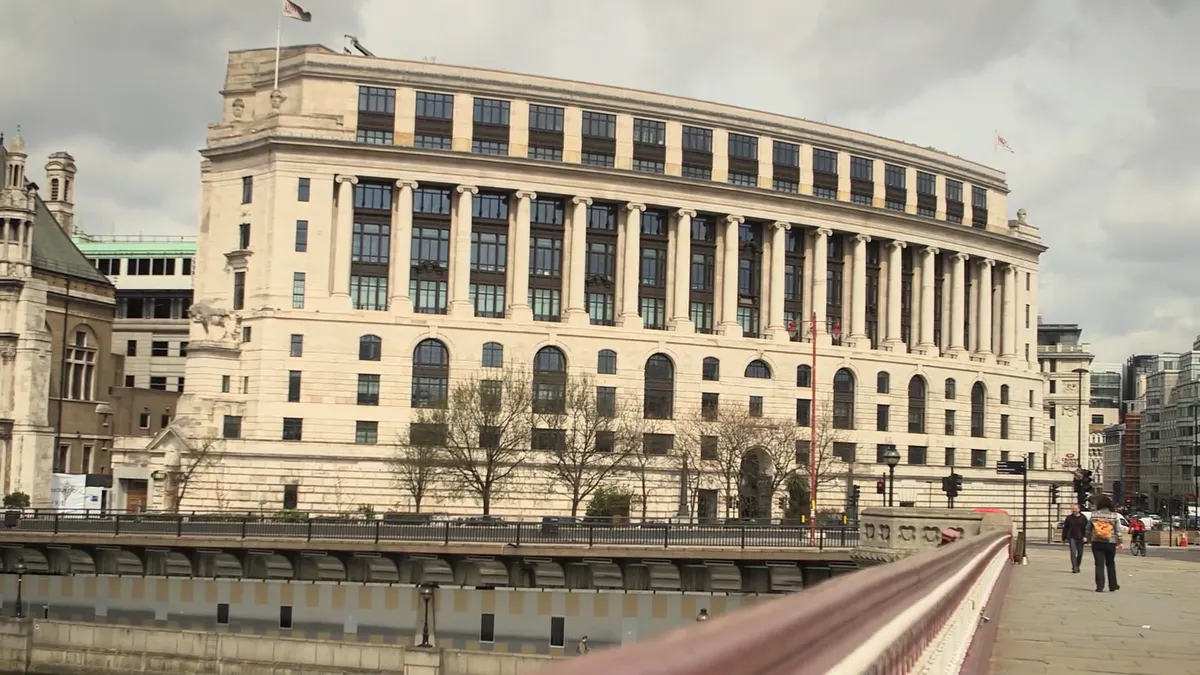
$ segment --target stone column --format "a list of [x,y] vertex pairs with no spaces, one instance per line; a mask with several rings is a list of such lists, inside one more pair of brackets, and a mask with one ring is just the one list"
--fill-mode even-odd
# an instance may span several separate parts
[[934,305],[935,291],[935,272],[938,249],[933,247],[925,247],[922,251],[924,258],[922,262],[920,290],[921,294],[921,314],[919,324],[919,348],[925,355],[937,355],[938,347],[934,342],[935,328],[935,309]]
[[769,312],[767,334],[770,339],[781,342],[789,342],[790,338],[784,318],[784,297],[786,238],[788,232],[791,228],[791,224],[783,221],[776,221],[772,226],[771,257],[769,272],[770,277],[769,290]]
[[418,186],[417,181],[399,180],[396,185],[393,207],[389,269],[389,306],[393,312],[402,315],[410,315],[412,311],[412,304],[409,292],[411,269],[411,251],[413,220],[413,205],[414,191]]
[[674,247],[673,311],[672,323],[676,332],[685,333],[693,333],[694,329],[690,316],[691,224],[697,212],[687,209],[679,209],[677,213]]
[[457,200],[451,240],[452,246],[450,261],[449,286],[448,290],[449,300],[448,314],[453,317],[468,318],[473,316],[473,307],[469,298],[471,237],[473,206],[473,196],[479,192],[477,187],[466,185],[460,185],[456,187]]
[[955,253],[951,258],[951,272],[952,278],[950,324],[950,354],[959,355],[965,352],[964,335],[964,313],[966,301],[965,294],[965,264],[969,256],[963,253]]
[[[353,221],[354,186],[358,183],[358,177],[340,175],[335,178],[338,184],[337,199],[337,213],[333,243],[334,249],[332,274],[332,295],[349,299],[349,291]],[[338,309],[349,309],[349,305],[335,304]]]
[[585,301],[585,290],[587,247],[586,241],[588,209],[593,203],[593,199],[577,196],[572,199],[573,207],[569,236],[570,263],[568,267],[569,270],[566,317],[567,324],[586,325],[590,323]]
[[833,231],[825,228],[820,228],[813,233],[812,262],[808,266],[812,274],[810,311],[815,317],[817,335],[814,339],[824,335],[826,341],[830,340],[827,324],[827,289],[828,237],[832,236]]
[[992,314],[993,305],[992,290],[992,269],[995,264],[994,260],[985,259],[980,262],[979,269],[980,273],[977,285],[978,308],[977,312],[978,326],[975,332],[978,336],[977,345],[977,353],[983,356],[990,356],[992,352],[993,331]]
[[727,215],[723,243],[721,297],[722,314],[718,332],[725,335],[742,335],[742,329],[737,320],[738,274],[739,264],[739,229],[744,220],[743,216]]
[[902,289],[903,267],[902,253],[906,245],[904,241],[891,241],[888,246],[887,318],[886,345],[890,351],[906,351],[906,345],[902,336]]
[[531,230],[531,211],[532,201],[538,197],[534,191],[518,191],[514,194],[517,200],[516,217],[509,235],[509,244],[513,249],[513,268],[511,289],[509,289],[507,318],[519,321],[532,321],[532,311],[529,305],[530,244]]
[[640,236],[641,216],[646,207],[639,203],[628,203],[625,226],[621,235],[623,255],[621,310],[618,321],[621,326],[631,328],[643,328],[643,323],[639,311],[640,257]]
[[860,346],[868,340],[865,331],[866,303],[865,293],[866,283],[866,244],[871,241],[870,235],[858,234],[853,239],[852,305],[850,341],[851,345]]
[[1015,359],[1016,336],[1017,330],[1016,299],[1017,270],[1014,265],[1005,265],[1002,269],[1003,294],[1002,301],[1002,335],[1001,358],[1011,360]]

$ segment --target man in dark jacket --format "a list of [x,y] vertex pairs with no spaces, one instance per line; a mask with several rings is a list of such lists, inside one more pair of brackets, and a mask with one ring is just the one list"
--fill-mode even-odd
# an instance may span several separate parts
[[1075,503],[1072,507],[1072,514],[1065,518],[1062,530],[1063,541],[1069,544],[1072,573],[1079,573],[1087,531],[1088,519],[1081,514],[1079,505]]

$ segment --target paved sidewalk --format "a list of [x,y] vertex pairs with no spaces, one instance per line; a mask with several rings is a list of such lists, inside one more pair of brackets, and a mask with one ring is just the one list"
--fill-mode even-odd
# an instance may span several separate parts
[[990,669],[991,675],[1200,675],[1200,590],[1194,562],[1158,557],[1134,557],[1126,550],[1118,553],[1117,563],[1120,591],[1096,593],[1090,547],[1085,553],[1083,572],[1070,574],[1067,547],[1030,547],[1030,565],[1014,568],[1001,617]]

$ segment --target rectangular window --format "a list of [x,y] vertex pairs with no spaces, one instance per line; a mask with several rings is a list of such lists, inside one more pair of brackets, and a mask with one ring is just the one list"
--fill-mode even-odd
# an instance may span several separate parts
[[281,606],[280,611],[279,628],[282,630],[290,630],[293,626],[293,614],[291,606]]
[[925,465],[927,462],[927,448],[923,446],[908,446],[908,452],[907,463],[910,465]]
[[1009,439],[1009,415],[1001,415],[1000,422],[1000,429],[1001,439]]
[[371,113],[381,115],[395,115],[395,90],[390,88],[359,86],[358,112]]
[[756,187],[758,183],[757,175],[734,172],[729,172],[727,178],[729,184],[752,187]]
[[976,186],[972,186],[972,207],[979,209],[988,209],[987,192],[986,188]]
[[229,604],[225,603],[218,603],[217,610],[216,623],[219,625],[229,625],[230,621],[230,617]]
[[251,224],[247,223],[240,223],[238,227],[239,241],[239,250],[245,250],[249,249],[251,241]]
[[299,402],[301,395],[302,375],[301,371],[293,370],[289,372],[287,402]]
[[687,165],[683,165],[681,168],[681,177],[685,178],[701,180],[711,180],[711,168]]
[[244,309],[245,297],[245,284],[246,272],[234,272],[232,307],[235,310]]
[[810,399],[796,399],[796,425],[802,427],[807,427],[811,426],[811,410],[812,408]]
[[615,158],[612,154],[583,152],[581,155],[581,164],[589,166],[612,168],[615,166]]
[[663,174],[665,171],[665,166],[664,162],[652,160],[639,159],[635,158],[632,164],[632,170],[647,173]]
[[836,175],[838,155],[836,152],[818,148],[814,148],[813,153],[813,168],[814,172],[830,174]]
[[495,615],[491,613],[482,613],[480,621],[480,634],[479,641],[482,643],[494,643],[495,639]]
[[873,161],[874,160],[855,156],[851,157],[850,171],[852,180],[870,182],[874,182]]
[[355,443],[360,444],[375,445],[378,441],[378,421],[356,421],[356,430]]
[[131,375],[126,375],[124,379],[124,386],[127,388],[134,388],[136,385],[136,380],[135,376]]
[[475,139],[472,142],[472,152],[476,154],[483,154],[499,156],[507,156],[509,153],[509,146],[507,142]]
[[231,376],[227,375],[222,375],[221,380],[221,393],[230,393],[231,389]]
[[921,171],[917,171],[917,194],[936,196],[936,175]]
[[728,134],[728,155],[732,158],[743,159],[757,161],[758,157],[758,137],[735,133]]
[[158,357],[164,357],[169,355],[169,342],[165,341],[153,341],[152,344],[151,356]]
[[503,318],[505,314],[505,286],[490,284],[471,284],[469,288],[469,300],[474,308],[475,316],[490,318]]
[[615,296],[610,293],[598,293],[592,292],[587,294],[587,306],[590,322],[592,325],[614,325],[615,319]]
[[583,111],[582,118],[582,135],[585,137],[605,139],[615,139],[616,115],[589,111]]
[[295,252],[306,252],[308,243],[308,220],[297,220],[295,228],[295,237],[294,248]]
[[955,435],[955,410],[945,410],[945,418],[944,431],[945,435],[951,436]]
[[448,120],[453,120],[454,95],[424,92],[417,92],[416,99],[416,118]]
[[885,164],[885,186],[890,187],[904,189],[906,188],[906,171],[905,167],[891,164]]
[[877,431],[889,431],[890,406],[889,405],[879,404],[877,407]]
[[283,418],[281,439],[285,441],[302,441],[303,419],[299,418]]
[[705,421],[716,421],[719,416],[719,394],[711,392],[703,392],[701,404],[702,419]]
[[666,320],[665,299],[661,298],[643,297],[640,300],[640,314],[643,319],[644,327],[650,329],[664,329],[666,326]]
[[945,448],[944,453],[944,466],[955,467],[955,448]]
[[477,123],[501,126],[508,126],[510,115],[510,101],[482,98],[474,98],[474,112],[473,121]]
[[357,142],[365,144],[384,145],[394,145],[394,134],[392,131],[373,129],[358,129],[356,133],[356,138]]
[[749,396],[749,416],[753,418],[761,418],[763,415],[763,396]]
[[971,452],[971,467],[976,468],[983,468],[987,467],[987,449],[973,449]]
[[136,340],[127,340],[126,351],[126,356],[137,356],[137,346],[138,344]]
[[550,638],[550,648],[565,648],[565,617],[551,617]]
[[774,141],[773,146],[773,163],[780,166],[799,167],[800,151],[800,145],[781,141]]
[[241,437],[242,417],[240,416],[225,415],[223,418],[223,432],[222,437],[226,439],[238,439]]
[[358,374],[357,397],[357,405],[374,406],[379,405],[380,393],[380,380],[381,376],[377,374]]
[[704,153],[712,153],[712,129],[684,125],[682,133],[682,144],[683,150],[688,151]]
[[835,200],[837,199],[837,193],[835,189],[818,186],[814,186],[813,191],[813,196],[824,199]]
[[562,150],[559,148],[534,146],[530,146],[528,150],[528,158],[537,160],[562,162]]
[[305,296],[306,274],[303,272],[295,272],[293,276],[292,305],[294,309],[303,309],[305,304]]
[[529,126],[530,130],[562,133],[564,128],[564,109],[560,107],[531,104],[529,112]]
[[533,288],[529,292],[529,299],[534,321],[559,321],[561,317],[561,292],[556,289]]
[[949,202],[962,202],[962,192],[963,184],[961,181],[950,179],[946,179],[946,200]]
[[690,317],[694,325],[696,332],[710,334],[713,332],[713,321],[714,311],[712,303],[692,301],[690,311]]
[[617,407],[616,395],[617,391],[615,387],[609,386],[598,386],[596,389],[596,397],[597,415],[602,418],[610,419],[616,417]]
[[298,508],[298,492],[299,486],[295,484],[284,485],[284,490],[282,504],[283,510],[294,510]]
[[633,126],[633,142],[646,145],[659,146],[665,146],[665,123],[660,121],[648,120],[635,118]]
[[151,376],[149,388],[153,390],[159,390],[166,391],[166,376]]
[[361,223],[355,222],[352,229],[351,261],[357,263],[388,265],[390,254],[390,225],[371,223]]
[[350,282],[350,291],[353,309],[385,311],[387,307],[387,277],[352,275]]
[[301,357],[303,353],[304,336],[301,334],[291,334],[290,339],[289,355],[292,357]]
[[452,146],[452,142],[451,137],[425,134],[418,134],[414,136],[414,147],[423,149],[444,150],[449,150]]
[[242,193],[241,204],[247,204],[252,203],[253,195],[253,176],[244,176],[242,179]]
[[795,194],[799,192],[799,182],[773,178],[772,183],[772,188],[777,191]]
[[719,458],[719,438],[715,436],[700,436],[700,458],[703,460],[714,460]]
[[304,177],[298,178],[297,191],[297,200],[300,202],[308,202],[310,199],[310,178]]

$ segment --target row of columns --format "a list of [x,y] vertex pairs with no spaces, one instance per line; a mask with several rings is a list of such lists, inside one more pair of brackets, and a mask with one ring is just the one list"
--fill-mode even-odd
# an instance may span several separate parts
[[[943,288],[943,315],[949,315],[941,346],[935,343],[935,262],[940,250],[926,245],[917,249],[915,281],[911,301],[916,350],[926,354],[938,353],[992,355],[994,323],[992,313],[993,259],[977,259],[978,276],[969,294],[966,282],[967,253],[951,253]],[[532,204],[537,193],[517,190],[509,240],[507,317],[529,321],[533,315],[528,303]],[[419,184],[410,180],[396,181],[388,285],[389,305],[401,315],[413,310],[409,293],[413,192]],[[461,185],[456,188],[451,240],[448,312],[453,316],[472,317],[474,309],[469,299],[472,199],[480,191],[474,186]],[[589,323],[584,285],[587,256],[587,211],[594,201],[586,197],[574,197],[565,238],[567,255],[564,259],[564,319],[571,324]],[[641,217],[647,206],[641,203],[627,203],[619,237],[624,269],[617,271],[621,290],[617,324],[640,327],[639,298],[641,250]],[[687,208],[675,210],[672,231],[673,260],[669,261],[673,274],[671,327],[678,332],[693,332],[690,314],[691,225],[697,211]],[[764,260],[767,296],[766,331],[769,338],[785,342],[791,338],[784,317],[784,288],[786,237],[793,225],[779,220],[769,225],[770,256]],[[739,228],[746,219],[731,214],[725,217],[720,238],[719,333],[737,334]],[[829,228],[816,228],[805,238],[804,305],[816,318],[819,340],[829,340],[826,318]],[[908,349],[902,335],[902,262],[906,241],[889,241],[885,243],[886,293],[883,305],[883,348],[898,351]],[[349,294],[355,176],[339,176],[337,220],[331,294],[348,298]],[[851,237],[850,315],[843,315],[850,344],[866,347],[866,278],[868,234]],[[1000,358],[1014,358],[1016,348],[1016,268],[1010,264],[1001,265]],[[972,334],[966,336],[965,321],[971,318]]]

